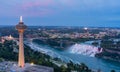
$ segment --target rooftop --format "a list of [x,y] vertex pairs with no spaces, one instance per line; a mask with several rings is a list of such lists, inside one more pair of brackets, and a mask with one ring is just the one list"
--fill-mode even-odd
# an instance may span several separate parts
[[19,67],[17,64],[17,62],[1,62],[0,65],[0,71],[11,72],[54,72],[53,68],[44,66],[37,65],[28,63],[26,63],[24,68]]

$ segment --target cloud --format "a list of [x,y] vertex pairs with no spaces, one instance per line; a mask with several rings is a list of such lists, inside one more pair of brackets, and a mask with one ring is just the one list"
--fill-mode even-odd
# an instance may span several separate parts
[[24,9],[28,9],[32,7],[48,7],[54,5],[54,4],[53,0],[34,0],[36,1],[32,1],[26,2],[21,5],[23,8]]
[[[83,24],[87,25],[91,25],[93,26],[98,24],[99,25],[106,24],[104,23],[108,24],[120,23],[119,21],[120,17],[120,0],[0,0],[0,17],[8,17],[12,20],[11,18],[15,18],[19,17],[21,15],[28,17],[28,18],[32,18],[33,21],[32,22],[35,22],[35,24],[39,23],[40,25],[41,21],[44,25],[44,23],[52,25],[66,25],[64,24],[73,25],[79,25]],[[28,24],[30,23],[33,24],[30,19]],[[2,22],[7,20],[5,19]],[[13,20],[14,23],[14,19]],[[111,22],[112,20],[112,23]],[[9,25],[9,22],[8,23]]]
[[0,15],[3,16],[18,16],[20,15],[36,17],[39,16],[37,17],[46,16],[44,17],[48,16],[48,17],[53,15],[53,16],[57,15],[56,16],[60,15],[64,16],[65,15],[74,16],[78,15],[76,16],[80,16],[82,15],[83,17],[87,17],[88,15],[91,16],[95,16],[108,14],[110,15],[115,13],[119,11],[120,3],[119,5],[120,1],[118,0],[113,0],[115,1],[111,0],[10,0],[12,1],[4,0],[0,0],[1,5],[0,6]]
[[46,1],[41,1],[27,2],[22,4],[20,8],[22,9],[20,10],[24,11],[23,14],[27,16],[45,16],[49,14],[52,14],[54,11],[49,7],[51,6],[55,5],[54,4],[52,0],[44,0]]
[[23,0],[17,1],[19,0],[13,0],[9,1],[3,0],[5,1],[0,1],[1,5],[0,6],[1,10],[0,8],[0,15],[3,16],[16,16],[20,15],[31,16],[41,16],[46,15],[53,14],[53,11],[52,6],[54,5],[54,1],[52,0]]

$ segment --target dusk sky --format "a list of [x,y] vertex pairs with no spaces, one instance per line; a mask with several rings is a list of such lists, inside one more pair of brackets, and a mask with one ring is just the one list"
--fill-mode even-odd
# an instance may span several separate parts
[[19,16],[23,15],[23,21],[24,21],[26,25],[31,26],[31,25],[42,26],[84,26],[86,27],[91,26],[108,27],[120,27],[120,0],[0,0],[0,25],[15,25],[17,24],[19,20]]

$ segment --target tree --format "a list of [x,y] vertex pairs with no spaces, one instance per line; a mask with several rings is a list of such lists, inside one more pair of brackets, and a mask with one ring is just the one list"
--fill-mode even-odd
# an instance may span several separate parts
[[61,67],[61,72],[67,72],[67,68],[63,65],[61,65],[60,69]]
[[4,61],[4,59],[2,58],[0,58],[0,62]]
[[97,42],[93,42],[92,45],[97,46],[100,44]]
[[111,70],[111,72],[115,72],[115,70]]

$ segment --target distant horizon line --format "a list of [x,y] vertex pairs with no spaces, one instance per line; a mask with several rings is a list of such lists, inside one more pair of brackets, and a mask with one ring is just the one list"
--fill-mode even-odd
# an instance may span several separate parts
[[[120,27],[111,26],[113,27],[109,26],[105,26],[107,27],[103,26],[61,26],[63,25],[59,26],[54,26],[44,25],[46,26],[40,25],[26,25],[29,27],[82,27],[95,28],[120,28]],[[10,26],[14,27],[16,25],[0,25],[0,27],[10,27],[8,26],[12,27]]]

